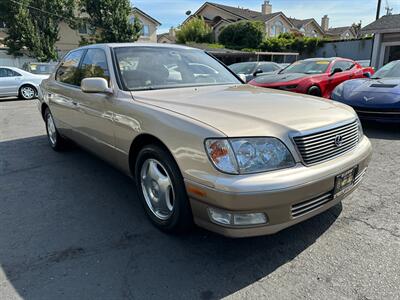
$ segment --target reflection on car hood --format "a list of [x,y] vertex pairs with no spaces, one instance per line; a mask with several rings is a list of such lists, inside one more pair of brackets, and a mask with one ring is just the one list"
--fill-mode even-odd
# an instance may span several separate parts
[[224,85],[220,86],[214,86],[191,88],[170,89],[151,91],[132,92],[133,99],[182,114],[207,124],[223,132],[228,136],[268,136],[276,133],[287,134],[288,130],[293,131],[302,131],[321,127],[343,121],[354,119],[355,115],[353,109],[340,103],[309,96],[268,89],[254,87],[247,85]]
[[311,76],[310,74],[298,73],[290,73],[286,74],[282,73],[284,74],[269,74],[264,76],[260,76],[254,79],[255,82],[261,84],[268,83],[287,82],[299,79],[306,77]]

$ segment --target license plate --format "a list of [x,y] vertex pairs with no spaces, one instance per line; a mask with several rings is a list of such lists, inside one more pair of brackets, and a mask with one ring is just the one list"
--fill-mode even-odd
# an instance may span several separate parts
[[348,192],[353,188],[354,184],[355,177],[358,169],[358,166],[356,166],[349,170],[348,170],[341,174],[336,176],[335,180],[334,197],[335,198],[339,197]]

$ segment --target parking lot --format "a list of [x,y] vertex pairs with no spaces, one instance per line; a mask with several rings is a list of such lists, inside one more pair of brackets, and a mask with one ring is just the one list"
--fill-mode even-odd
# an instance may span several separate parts
[[166,299],[265,298],[276,299],[299,298],[328,299],[394,299],[400,297],[400,126],[365,124],[365,133],[373,142],[374,153],[366,178],[358,190],[341,204],[314,218],[272,236],[244,239],[229,239],[198,229],[185,236],[171,236],[161,233],[150,224],[137,198],[135,187],[131,180],[104,162],[76,147],[64,153],[53,152],[47,144],[44,126],[36,107],[36,101],[19,101],[12,99],[0,100],[0,299],[144,299],[159,298]]

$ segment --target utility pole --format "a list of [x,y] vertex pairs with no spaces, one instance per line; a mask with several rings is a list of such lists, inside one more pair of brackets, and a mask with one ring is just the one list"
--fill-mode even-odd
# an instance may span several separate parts
[[380,16],[381,2],[381,0],[378,0],[377,9],[376,16],[376,20],[378,20]]

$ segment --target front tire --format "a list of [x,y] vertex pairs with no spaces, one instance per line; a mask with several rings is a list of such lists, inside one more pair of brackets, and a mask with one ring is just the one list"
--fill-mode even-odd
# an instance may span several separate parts
[[317,86],[312,86],[308,89],[307,94],[308,94],[313,96],[322,97],[322,93],[320,88]]
[[31,85],[24,85],[20,87],[19,92],[19,97],[25,100],[31,100],[37,97],[37,92],[36,88]]
[[165,232],[174,233],[184,232],[191,228],[193,223],[193,219],[189,202],[183,179],[178,166],[170,153],[157,145],[146,145],[139,153],[135,163],[135,179],[139,197],[151,222],[157,227]]
[[67,142],[66,141],[59,133],[57,129],[52,115],[49,109],[47,107],[44,114],[44,116],[48,141],[52,149],[58,152],[59,151],[65,150]]

